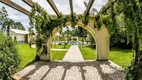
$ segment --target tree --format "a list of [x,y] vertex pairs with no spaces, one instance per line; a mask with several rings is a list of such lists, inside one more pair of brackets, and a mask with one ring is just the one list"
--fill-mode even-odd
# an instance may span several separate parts
[[5,36],[1,33],[3,32],[0,32],[0,80],[12,80],[11,76],[14,72],[15,74],[15,71],[18,66],[20,62],[20,60],[18,56],[18,52],[16,48],[16,42],[14,42],[9,36]]
[[15,28],[21,30],[25,30],[24,26],[19,22],[15,22]]
[[[129,41],[132,40],[134,53],[134,60],[132,62],[131,66],[128,67],[129,70],[128,71],[126,78],[128,80],[141,80],[142,78],[142,52],[140,48],[140,40],[142,40],[142,21],[141,23],[142,19],[142,1],[138,0],[129,0],[127,1],[121,1],[118,3],[123,3],[125,11],[124,14],[125,25],[126,27],[128,38]],[[126,3],[128,4],[130,5],[126,5]]]
[[96,46],[95,44],[94,46],[95,42],[95,41],[92,35],[89,33],[88,37],[89,35],[89,40],[88,41],[90,42],[91,46],[97,47]]
[[69,27],[66,27],[67,31],[66,30],[67,37],[67,41],[69,44],[69,40],[70,34]]
[[1,29],[4,33],[6,30],[7,33],[7,35],[8,37],[10,33],[10,29],[14,29],[25,30],[24,26],[19,22],[14,22],[14,20],[13,20],[9,18],[8,19],[8,14],[5,8],[6,7],[2,7],[2,9],[0,9],[0,25],[2,25]]
[[7,19],[8,14],[5,8],[6,7],[2,7],[1,9],[0,7],[0,25],[2,25]]
[[10,34],[10,30],[11,28],[15,28],[15,24],[14,26],[15,22],[11,19],[7,19],[2,25],[1,29],[4,33],[6,31],[7,32],[7,36],[11,35]]

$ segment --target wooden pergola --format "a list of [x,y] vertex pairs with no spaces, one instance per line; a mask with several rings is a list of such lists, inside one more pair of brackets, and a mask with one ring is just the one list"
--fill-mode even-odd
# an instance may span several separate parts
[[[5,4],[23,13],[29,16],[30,12],[24,8],[10,0],[0,0],[0,2]],[[61,16],[61,15],[55,4],[53,0],[46,0],[54,11],[58,17]],[[97,15],[97,17],[98,19],[100,15],[98,14],[102,14],[107,11],[108,8],[112,5],[113,5],[114,1],[113,1],[108,5],[109,4],[104,5],[107,7],[103,7]],[[89,13],[89,12],[95,0],[89,0],[89,2],[85,11],[85,16],[90,14]],[[31,7],[33,6],[34,2],[31,0],[21,0]],[[73,0],[69,0],[71,15],[73,16],[74,11],[73,10]]]
[[[89,22],[84,28],[90,32],[94,39],[96,43],[96,48],[97,60],[108,60],[109,50],[109,33],[107,28],[105,24],[103,24],[100,30],[99,30],[92,26],[94,26],[94,18],[92,18],[91,19],[92,15],[88,17],[90,17],[90,24]],[[0,0],[0,2],[1,2],[21,12],[27,15],[28,16],[30,15],[30,11],[27,10],[21,6],[15,3],[10,0]],[[112,0],[112,2],[109,2],[103,7],[101,9],[95,16],[92,17],[94,17],[97,19],[99,19],[100,15],[105,13],[114,3],[117,0]],[[53,0],[46,0],[54,11],[59,18],[61,15]],[[90,10],[95,0],[89,0],[88,5],[87,3],[86,10],[84,11],[84,15],[85,17],[83,18],[87,18],[90,12]],[[49,57],[51,57],[50,53],[48,54],[42,54],[38,55],[41,60],[53,60]],[[74,17],[73,0],[68,0],[70,8],[71,15],[72,19]],[[31,0],[21,0],[31,7],[33,6],[34,2]],[[81,22],[78,22],[78,25],[84,26],[85,25]],[[49,48],[48,48],[50,52],[50,45]],[[50,39],[46,41],[51,41]],[[50,43],[52,42],[47,42]],[[49,45],[51,44],[47,44]]]

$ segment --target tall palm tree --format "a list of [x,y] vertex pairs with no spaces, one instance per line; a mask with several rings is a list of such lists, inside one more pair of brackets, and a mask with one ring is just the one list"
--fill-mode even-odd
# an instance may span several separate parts
[[10,33],[10,29],[16,29],[25,30],[25,29],[21,23],[20,22],[16,22],[16,24],[12,19],[8,18],[8,14],[5,8],[6,7],[2,7],[2,9],[0,9],[0,25],[2,26],[1,29],[3,32],[7,32],[8,37]]
[[66,27],[67,31],[66,30],[67,39],[67,43],[69,43],[69,33],[70,35],[69,31],[69,27]]
[[6,31],[8,37],[10,33],[10,29],[14,29],[25,30],[24,26],[19,22],[14,22],[14,20],[8,18],[2,25],[1,29],[4,33]]
[[2,25],[1,30],[5,32],[6,30],[7,36],[9,36],[10,32],[10,28],[14,28],[15,26],[14,27],[15,22],[11,19],[9,19],[5,21]]

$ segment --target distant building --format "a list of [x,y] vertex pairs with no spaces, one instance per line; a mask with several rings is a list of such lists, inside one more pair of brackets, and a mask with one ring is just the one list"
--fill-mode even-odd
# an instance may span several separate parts
[[14,40],[21,44],[28,43],[29,41],[29,32],[24,30],[10,29],[10,35],[12,38]]

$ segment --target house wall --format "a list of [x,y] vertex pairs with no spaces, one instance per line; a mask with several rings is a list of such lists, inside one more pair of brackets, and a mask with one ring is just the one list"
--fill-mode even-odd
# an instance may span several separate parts
[[11,32],[10,31],[10,35],[14,41],[16,37],[16,41],[21,44],[27,43],[29,41],[27,40],[26,39],[26,35],[28,34],[18,34]]
[[21,34],[17,34],[16,37],[17,39],[15,40],[20,41],[26,41],[25,37],[26,35]]

